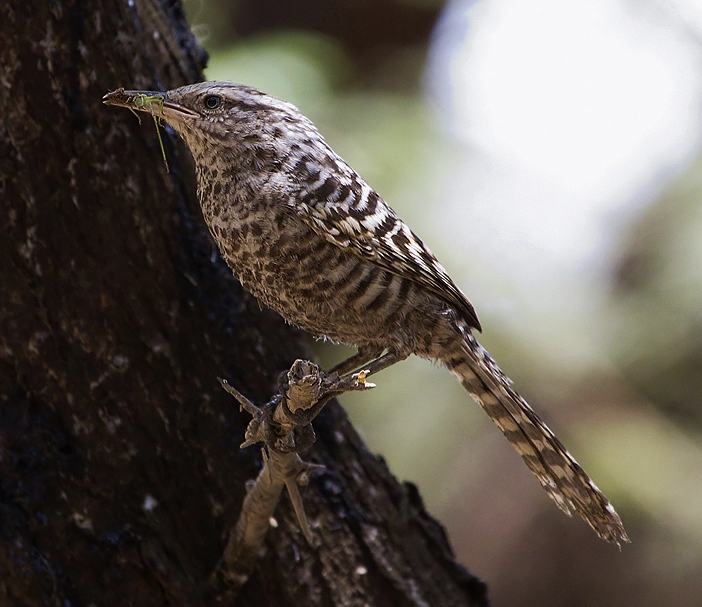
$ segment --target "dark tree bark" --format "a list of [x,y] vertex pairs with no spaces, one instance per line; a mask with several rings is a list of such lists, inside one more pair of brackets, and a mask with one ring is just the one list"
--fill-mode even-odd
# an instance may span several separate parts
[[[247,483],[261,466],[259,449],[238,450],[248,418],[218,384],[219,375],[259,403],[272,394],[278,373],[309,353],[300,334],[247,296],[220,260],[202,222],[196,203],[188,153],[170,133],[163,134],[171,172],[166,174],[152,123],[101,105],[102,94],[117,87],[167,89],[200,79],[205,57],[190,35],[178,2],[69,0],[38,3],[10,0],[0,4],[0,535],[0,605],[202,605],[208,577],[221,556],[227,530],[235,523]],[[427,515],[413,486],[398,484],[381,461],[368,453],[338,406],[329,406],[314,424],[319,438],[308,458],[328,466],[304,491],[305,506],[320,547],[313,549],[305,542],[285,497],[276,512],[279,525],[269,531],[260,564],[238,598],[238,605],[451,605],[486,605],[484,586],[455,562],[441,527]]]

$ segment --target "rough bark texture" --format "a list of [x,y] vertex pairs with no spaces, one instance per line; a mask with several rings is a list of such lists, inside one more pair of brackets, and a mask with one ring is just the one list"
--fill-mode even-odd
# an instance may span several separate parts
[[[0,558],[0,605],[202,605],[207,578],[222,553],[226,532],[234,522],[245,493],[246,480],[255,477],[261,460],[258,449],[238,450],[248,419],[215,379],[222,376],[259,403],[271,395],[277,374],[308,352],[299,334],[246,295],[219,259],[195,205],[188,153],[170,134],[163,135],[172,172],[165,173],[152,123],[102,106],[101,95],[117,87],[167,89],[200,79],[205,56],[192,39],[177,2],[69,0],[38,4],[12,0],[0,4]],[[414,487],[397,484],[382,462],[368,453],[338,406],[330,406],[314,424],[319,438],[310,458],[328,467],[304,491],[305,507],[320,545],[315,551],[306,544],[286,499],[277,508],[278,528],[271,529],[258,567],[237,601],[238,605],[485,605],[484,586],[455,562],[441,528],[425,513]]]

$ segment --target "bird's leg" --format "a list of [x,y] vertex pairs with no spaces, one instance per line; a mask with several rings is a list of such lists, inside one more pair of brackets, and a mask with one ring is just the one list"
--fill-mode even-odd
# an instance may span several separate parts
[[358,353],[342,362],[331,370],[338,373],[343,377],[348,376],[351,372],[364,373],[364,378],[379,372],[384,369],[406,358],[410,352],[403,352],[393,349],[389,349],[383,355],[377,356],[382,352],[377,349],[359,349]]
[[383,350],[382,348],[369,347],[359,347],[357,353],[342,361],[328,371],[329,374],[336,373],[340,376],[344,376],[350,372],[361,368],[368,363],[378,358],[382,354]]
[[389,349],[386,353],[367,364],[362,370],[368,376],[375,374],[394,364],[403,360],[409,356],[409,352],[405,351],[403,353],[393,349]]

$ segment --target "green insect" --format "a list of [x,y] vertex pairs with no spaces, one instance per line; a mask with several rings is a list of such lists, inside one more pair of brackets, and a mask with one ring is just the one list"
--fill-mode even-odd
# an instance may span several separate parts
[[[132,103],[137,108],[147,108],[152,115],[156,129],[157,135],[167,172],[170,172],[162,139],[160,132],[161,120],[165,98],[163,95],[149,95],[140,93],[134,96]],[[136,116],[141,124],[141,120],[139,114],[134,110],[129,108],[132,113]]]

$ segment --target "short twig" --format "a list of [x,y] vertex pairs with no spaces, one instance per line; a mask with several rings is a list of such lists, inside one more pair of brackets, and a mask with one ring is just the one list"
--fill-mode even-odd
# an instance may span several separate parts
[[283,488],[287,488],[299,525],[308,542],[312,544],[313,538],[298,486],[307,484],[311,474],[325,467],[303,461],[299,454],[305,452],[316,441],[311,423],[330,399],[344,392],[371,389],[374,385],[366,381],[364,372],[339,377],[336,373],[325,373],[313,362],[297,360],[287,372],[280,376],[278,392],[265,406],[258,407],[235,389],[225,380],[220,380],[222,387],[238,401],[242,409],[253,417],[246,430],[243,448],[262,441],[263,467],[258,476],[248,489],[238,521],[231,531],[222,558],[210,579],[211,590],[215,592],[215,599],[221,602],[234,597],[237,591],[248,579],[254,568],[273,514]]

